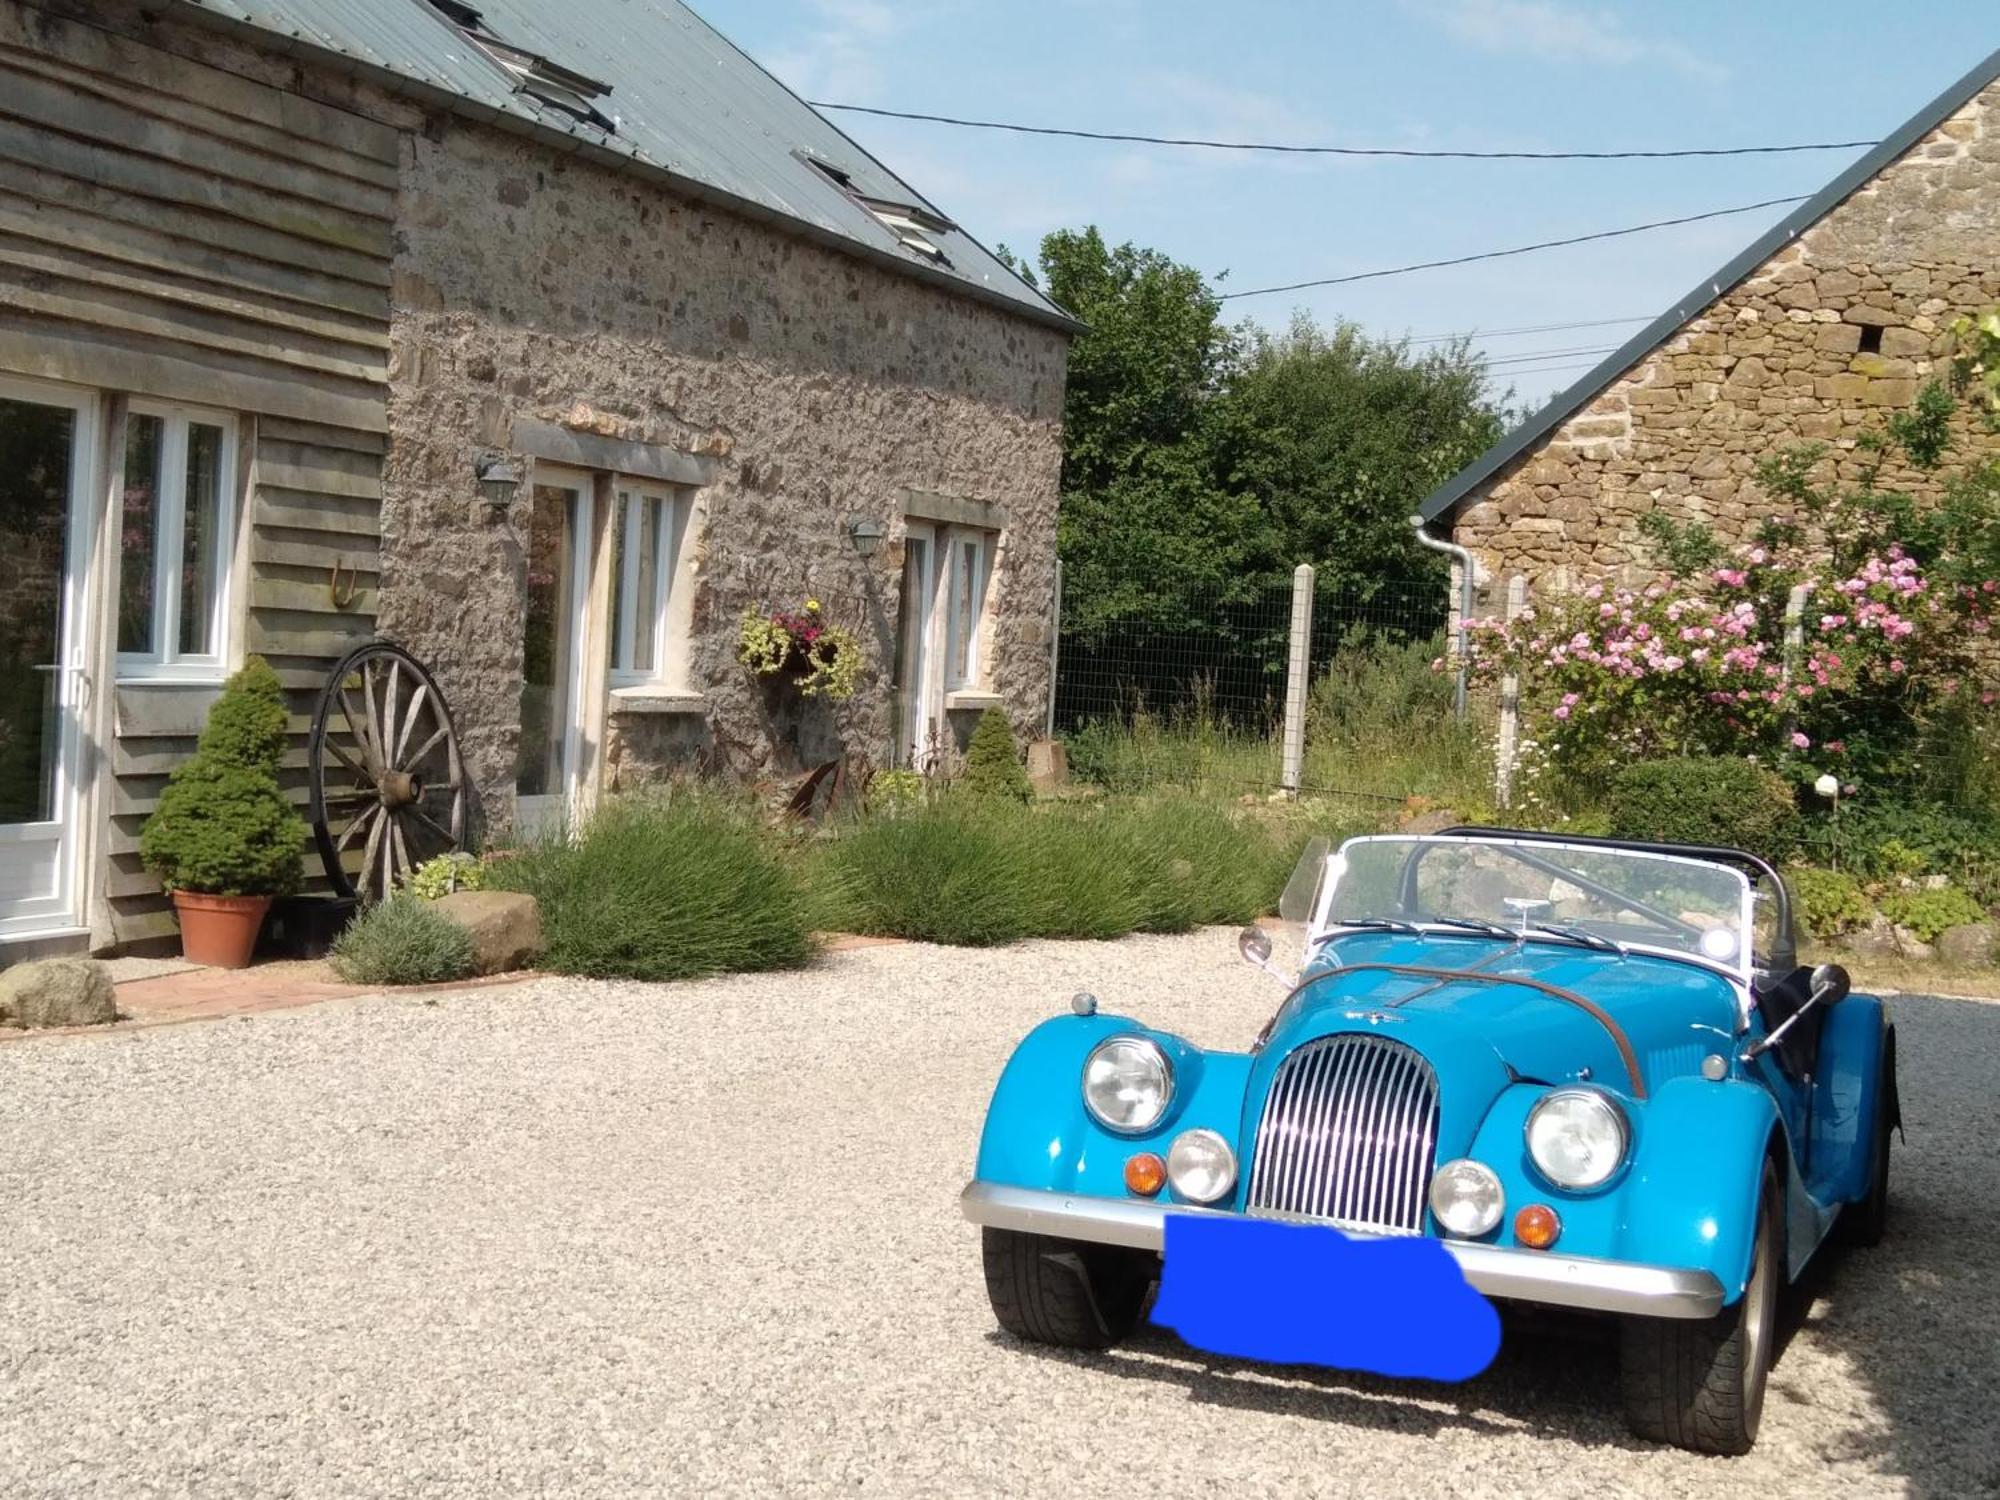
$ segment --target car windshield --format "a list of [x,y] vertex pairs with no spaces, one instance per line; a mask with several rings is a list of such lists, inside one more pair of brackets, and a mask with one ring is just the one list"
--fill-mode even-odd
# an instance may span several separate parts
[[1527,936],[1533,942],[1568,942],[1587,947],[1644,949],[1700,959],[1738,973],[1748,973],[1753,904],[1746,875],[1724,864],[1654,852],[1503,838],[1384,836],[1352,839],[1330,856],[1310,850],[1306,860],[1324,863],[1313,875],[1312,940],[1339,928],[1405,924]]

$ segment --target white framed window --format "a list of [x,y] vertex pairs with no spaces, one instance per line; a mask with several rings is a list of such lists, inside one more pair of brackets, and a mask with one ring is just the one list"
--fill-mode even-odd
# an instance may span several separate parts
[[227,414],[134,401],[127,417],[119,523],[117,661],[120,674],[206,678],[223,676],[227,656],[226,635],[233,549],[237,429]]
[[670,487],[620,480],[616,487],[613,546],[612,615],[610,625],[609,676],[614,687],[660,682],[668,676],[669,654],[668,607],[689,513],[688,500]]
[[982,634],[994,549],[994,537],[990,532],[954,527],[946,533],[947,558],[946,605],[946,687],[948,691],[976,689],[982,683]]

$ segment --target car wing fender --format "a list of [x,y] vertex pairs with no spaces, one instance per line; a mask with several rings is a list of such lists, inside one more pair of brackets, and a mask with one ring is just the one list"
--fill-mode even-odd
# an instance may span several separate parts
[[[1040,1024],[1017,1046],[1000,1076],[989,1104],[976,1166],[976,1178],[989,1183],[1122,1198],[1128,1196],[1123,1177],[1124,1160],[1136,1151],[1155,1151],[1164,1158],[1176,1134],[1200,1124],[1216,1131],[1239,1153],[1238,1133],[1250,1060],[1246,1054],[1205,1052],[1168,1033],[1153,1030],[1127,1017],[1059,1015]],[[1099,1125],[1082,1104],[1081,1081],[1086,1060],[1094,1046],[1115,1035],[1143,1035],[1161,1046],[1175,1074],[1173,1096],[1161,1121],[1139,1135],[1112,1132]],[[1238,1197],[1249,1162],[1239,1162]]]
[[1624,1209],[1616,1257],[1664,1266],[1711,1271],[1722,1284],[1726,1303],[1734,1303],[1748,1281],[1764,1162],[1775,1146],[1788,1192],[1795,1190],[1792,1155],[1776,1105],[1765,1088],[1751,1082],[1684,1076],[1663,1083],[1635,1121],[1634,1155],[1619,1188]]
[[1865,1197],[1869,1191],[1875,1123],[1878,1109],[1887,1108],[1892,1125],[1901,1123],[1894,1073],[1895,1037],[1883,1003],[1875,996],[1851,994],[1828,1010],[1823,1025],[1818,1053],[1819,1076],[1814,1080],[1811,1125],[1811,1160],[1815,1194],[1831,1203],[1853,1202]]

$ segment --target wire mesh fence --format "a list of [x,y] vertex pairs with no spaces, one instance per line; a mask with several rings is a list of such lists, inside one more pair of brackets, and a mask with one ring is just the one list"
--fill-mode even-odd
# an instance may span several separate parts
[[1448,600],[1441,578],[1411,577],[1342,582],[1315,594],[1304,632],[1306,701],[1297,780],[1286,782],[1283,738],[1294,603],[1292,586],[1269,587],[1244,597],[1193,597],[1122,611],[1106,620],[1094,600],[1066,591],[1053,713],[1055,729],[1068,741],[1071,774],[1114,790],[1184,789],[1236,795],[1267,793],[1289,784],[1300,793],[1384,802],[1450,792],[1489,774],[1478,766],[1478,736],[1451,716],[1451,679],[1432,667],[1443,652]]

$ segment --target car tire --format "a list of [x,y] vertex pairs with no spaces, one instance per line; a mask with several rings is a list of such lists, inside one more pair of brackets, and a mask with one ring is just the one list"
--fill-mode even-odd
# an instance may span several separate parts
[[985,1281],[993,1312],[1004,1331],[1026,1340],[1072,1349],[1104,1349],[1127,1337],[1141,1320],[1148,1292],[1157,1274],[1158,1258],[1150,1253],[988,1227],[984,1228],[982,1246]]
[[1740,1455],[1749,1451],[1756,1439],[1778,1322],[1780,1291],[1784,1283],[1783,1201],[1775,1168],[1767,1162],[1762,1178],[1750,1276],[1743,1295],[1715,1318],[1701,1320],[1635,1317],[1625,1319],[1621,1341],[1622,1384],[1628,1424],[1636,1436],[1706,1454]]

